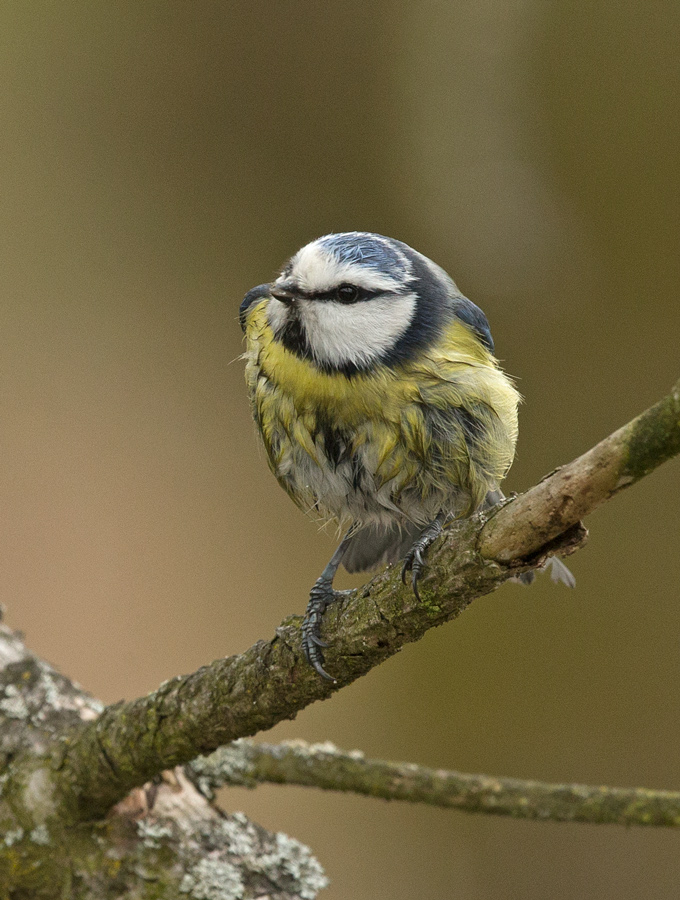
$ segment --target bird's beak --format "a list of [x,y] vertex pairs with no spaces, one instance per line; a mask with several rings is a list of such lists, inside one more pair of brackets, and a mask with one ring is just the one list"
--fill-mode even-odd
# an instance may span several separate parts
[[272,297],[283,303],[287,306],[291,306],[295,302],[296,298],[295,294],[293,293],[291,289],[283,284],[272,286],[270,293]]

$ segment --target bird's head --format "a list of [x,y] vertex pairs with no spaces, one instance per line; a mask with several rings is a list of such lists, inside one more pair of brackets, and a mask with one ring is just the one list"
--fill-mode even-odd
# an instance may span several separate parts
[[437,340],[445,323],[455,312],[456,306],[464,300],[450,277],[430,260],[400,241],[365,231],[326,235],[304,246],[288,262],[272,284],[259,286],[248,293],[241,307],[243,322],[248,308],[257,299],[268,297],[267,316],[275,338],[295,354],[311,361],[322,370],[350,375],[370,369],[378,363],[395,364],[410,358]]

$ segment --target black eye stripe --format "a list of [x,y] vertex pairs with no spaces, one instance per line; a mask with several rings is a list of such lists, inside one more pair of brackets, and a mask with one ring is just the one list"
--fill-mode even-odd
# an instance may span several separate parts
[[[354,285],[344,284],[326,291],[305,292],[304,296],[311,300],[340,302],[344,305],[349,305],[354,303],[367,301],[383,293],[382,291],[372,290]],[[344,288],[353,288],[356,293],[352,299],[339,297],[339,291]]]

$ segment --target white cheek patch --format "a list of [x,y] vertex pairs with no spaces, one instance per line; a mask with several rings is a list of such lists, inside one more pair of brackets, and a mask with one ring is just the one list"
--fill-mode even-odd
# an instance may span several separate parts
[[338,367],[351,363],[361,366],[371,363],[393,348],[399,339],[408,329],[416,310],[416,298],[413,293],[402,295],[376,298],[366,301],[345,305],[331,301],[299,301],[302,321],[313,356],[320,363]]
[[309,292],[324,292],[346,282],[368,290],[389,291],[397,289],[402,284],[399,280],[377,270],[357,262],[341,261],[336,258],[315,241],[299,250],[293,259],[291,275],[300,288]]

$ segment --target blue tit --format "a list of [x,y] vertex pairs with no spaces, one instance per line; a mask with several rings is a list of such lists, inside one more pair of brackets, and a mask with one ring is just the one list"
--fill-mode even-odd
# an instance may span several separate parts
[[[246,378],[253,414],[272,470],[279,483],[302,510],[349,529],[312,589],[302,629],[304,652],[309,663],[326,679],[320,626],[325,608],[343,594],[332,587],[340,562],[350,573],[370,570],[404,557],[403,576],[410,572],[415,596],[426,552],[448,518],[461,518],[504,497],[498,488],[512,463],[517,438],[519,394],[494,357],[494,344],[485,314],[462,294],[444,270],[405,243],[373,233],[353,232],[326,235],[306,245],[291,258],[275,281],[249,290],[240,306],[240,321],[247,337]],[[551,560],[553,578],[573,585],[572,575],[558,559]]]

